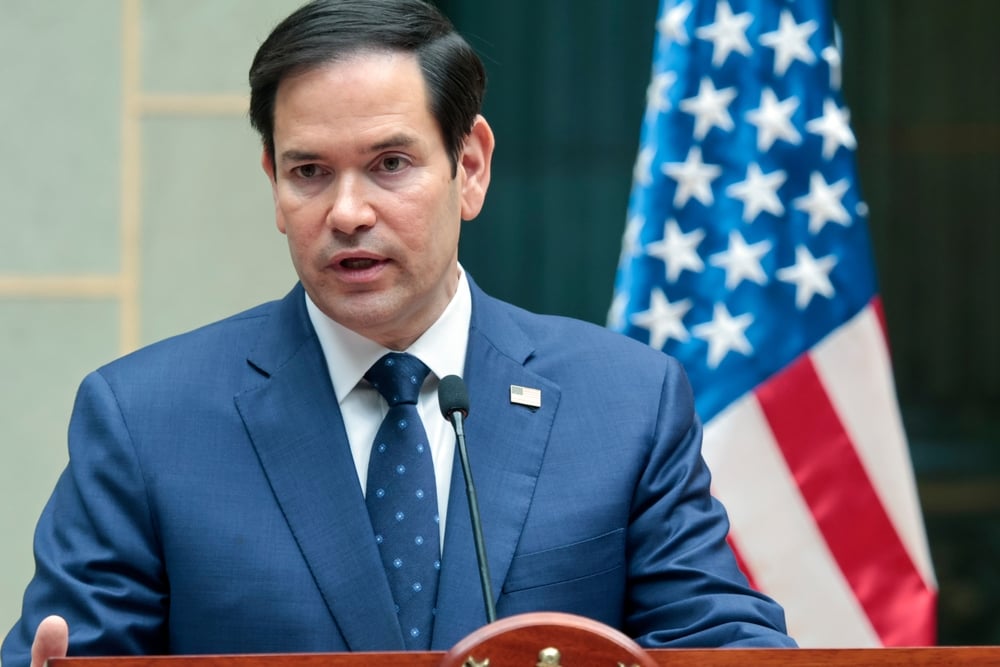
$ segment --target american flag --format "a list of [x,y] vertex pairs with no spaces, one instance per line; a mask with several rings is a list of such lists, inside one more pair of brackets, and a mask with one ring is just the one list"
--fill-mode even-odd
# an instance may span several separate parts
[[867,229],[867,210],[856,179],[855,140],[841,93],[841,58],[830,13],[824,0],[663,0],[659,13],[652,74],[609,325],[680,359],[690,376],[705,429],[704,454],[713,474],[713,491],[727,507],[732,525],[729,539],[751,583],[784,605],[790,632],[803,647],[932,645],[936,639],[936,586],[895,391]]

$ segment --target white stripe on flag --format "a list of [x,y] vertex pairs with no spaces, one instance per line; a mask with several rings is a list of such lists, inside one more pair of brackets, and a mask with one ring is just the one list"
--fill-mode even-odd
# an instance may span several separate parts
[[849,436],[882,502],[914,564],[928,588],[935,589],[936,583],[923,525],[909,453],[897,405],[890,364],[884,334],[876,312],[871,304],[816,346],[811,354],[813,362]]
[[732,534],[740,555],[756,585],[785,607],[789,633],[804,647],[878,647],[882,643],[827,547],[793,479],[756,398],[752,394],[744,396],[705,425],[703,454],[713,476],[713,492],[726,507],[732,523]]

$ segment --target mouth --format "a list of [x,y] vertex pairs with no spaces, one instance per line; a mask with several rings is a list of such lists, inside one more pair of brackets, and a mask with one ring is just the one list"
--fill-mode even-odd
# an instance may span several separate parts
[[383,260],[378,260],[371,258],[347,258],[339,261],[338,265],[343,268],[350,270],[363,270],[371,268],[378,264]]
[[369,283],[378,279],[391,261],[386,257],[368,252],[354,250],[340,253],[332,258],[328,266],[334,270],[341,280],[353,283]]

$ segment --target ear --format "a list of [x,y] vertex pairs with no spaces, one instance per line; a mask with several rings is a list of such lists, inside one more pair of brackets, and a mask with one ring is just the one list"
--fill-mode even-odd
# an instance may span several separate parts
[[283,234],[287,233],[284,219],[278,205],[278,197],[275,168],[273,159],[271,154],[266,147],[262,150],[261,165],[270,182],[272,190],[272,194],[275,210],[275,216],[277,228]]
[[458,175],[462,177],[461,194],[461,216],[463,220],[471,220],[479,214],[483,206],[490,181],[492,156],[494,147],[494,136],[490,127],[483,116],[477,115],[470,132],[466,138],[458,167]]

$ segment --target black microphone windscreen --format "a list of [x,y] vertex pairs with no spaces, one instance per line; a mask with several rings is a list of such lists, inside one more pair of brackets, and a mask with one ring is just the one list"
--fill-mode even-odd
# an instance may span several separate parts
[[465,384],[461,377],[454,375],[450,375],[441,379],[438,391],[439,403],[442,414],[446,419],[450,419],[452,413],[458,411],[462,412],[463,417],[467,416],[469,411],[469,400]]

